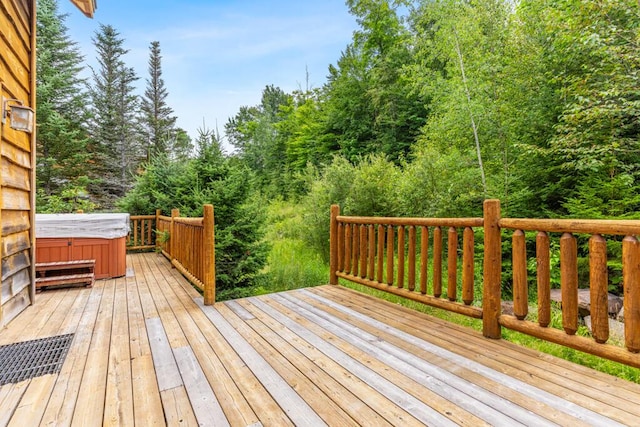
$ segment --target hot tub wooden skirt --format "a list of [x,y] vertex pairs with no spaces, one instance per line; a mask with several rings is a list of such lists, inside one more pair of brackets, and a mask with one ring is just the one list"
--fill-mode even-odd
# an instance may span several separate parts
[[101,279],[124,276],[126,273],[126,237],[112,239],[100,238],[36,238],[36,263],[42,263],[81,260],[95,260],[95,279]]

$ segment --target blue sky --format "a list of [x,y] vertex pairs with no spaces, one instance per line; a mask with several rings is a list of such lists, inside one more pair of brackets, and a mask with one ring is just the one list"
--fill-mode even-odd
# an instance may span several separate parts
[[77,43],[88,65],[96,66],[95,51],[91,40],[99,24],[110,24],[119,31],[129,52],[125,58],[126,64],[136,70],[140,95],[144,91],[150,43],[155,40],[160,42],[164,80],[169,93],[168,102],[178,117],[177,125],[187,130],[193,138],[204,122],[206,127],[224,132],[224,124],[244,105],[255,105],[259,103],[262,90],[268,84],[276,85],[288,92],[306,87],[306,70],[308,69],[310,87],[320,87],[325,83],[329,64],[335,64],[349,42],[357,25],[355,18],[349,14],[343,0],[274,0],[270,1],[250,0],[239,1],[225,0],[99,0],[94,20],[86,18],[67,0],[59,0],[59,12],[69,14],[65,21],[71,39]]

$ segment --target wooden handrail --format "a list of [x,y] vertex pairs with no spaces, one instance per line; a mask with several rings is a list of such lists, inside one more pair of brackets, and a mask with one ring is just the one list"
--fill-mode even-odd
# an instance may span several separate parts
[[[484,336],[500,340],[503,327],[629,365],[640,368],[640,242],[636,236],[640,234],[640,221],[630,220],[543,219],[501,218],[499,200],[485,200],[483,218],[394,218],[341,216],[337,204],[331,207],[330,246],[330,284],[338,284],[339,278],[465,315],[482,319]],[[609,344],[608,316],[607,242],[605,236],[622,236],[622,262],[625,320],[624,347]],[[589,239],[589,273],[593,338],[578,336],[578,281],[579,275],[577,235],[586,235]],[[560,250],[560,286],[562,297],[562,329],[551,327],[551,273],[550,256],[552,239],[556,239]],[[512,243],[512,275],[509,279],[513,285],[514,315],[501,314],[502,288],[503,239],[510,231]],[[527,237],[532,237],[524,231],[535,231],[535,255],[538,304],[537,321],[528,320],[528,272]],[[482,261],[483,270],[481,307],[474,303],[474,265]],[[474,253],[474,230],[482,229],[484,237],[483,252]],[[427,280],[430,259],[432,278]],[[446,291],[443,295],[443,275],[446,279]],[[445,273],[442,262],[445,254],[447,260]],[[462,279],[457,278],[461,269]]]
[[131,232],[129,236],[129,250],[140,250],[155,249],[168,258],[175,267],[197,287],[203,292],[205,305],[215,304],[215,250],[213,205],[204,205],[203,209],[204,213],[203,217],[197,218],[180,217],[179,209],[173,209],[170,216],[163,216],[158,209],[155,215],[141,215],[131,216]]

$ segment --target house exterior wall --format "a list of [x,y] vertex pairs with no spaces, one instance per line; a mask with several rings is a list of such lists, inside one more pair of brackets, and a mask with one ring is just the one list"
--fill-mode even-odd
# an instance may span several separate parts
[[[34,255],[35,167],[35,133],[28,133],[11,129],[8,120],[4,124],[0,124],[0,161],[1,165],[0,188],[1,258],[0,327],[6,324],[33,302],[35,290],[33,264]],[[35,108],[35,0],[3,0],[0,4],[0,94],[3,98],[2,105],[6,99],[19,99],[26,106]]]

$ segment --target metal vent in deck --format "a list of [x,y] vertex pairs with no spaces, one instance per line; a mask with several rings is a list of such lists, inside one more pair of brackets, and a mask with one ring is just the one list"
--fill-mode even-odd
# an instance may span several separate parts
[[10,383],[14,383],[40,376],[59,372],[66,357],[69,348],[73,339],[73,334],[66,334],[57,336],[39,339],[0,346],[0,386]]

